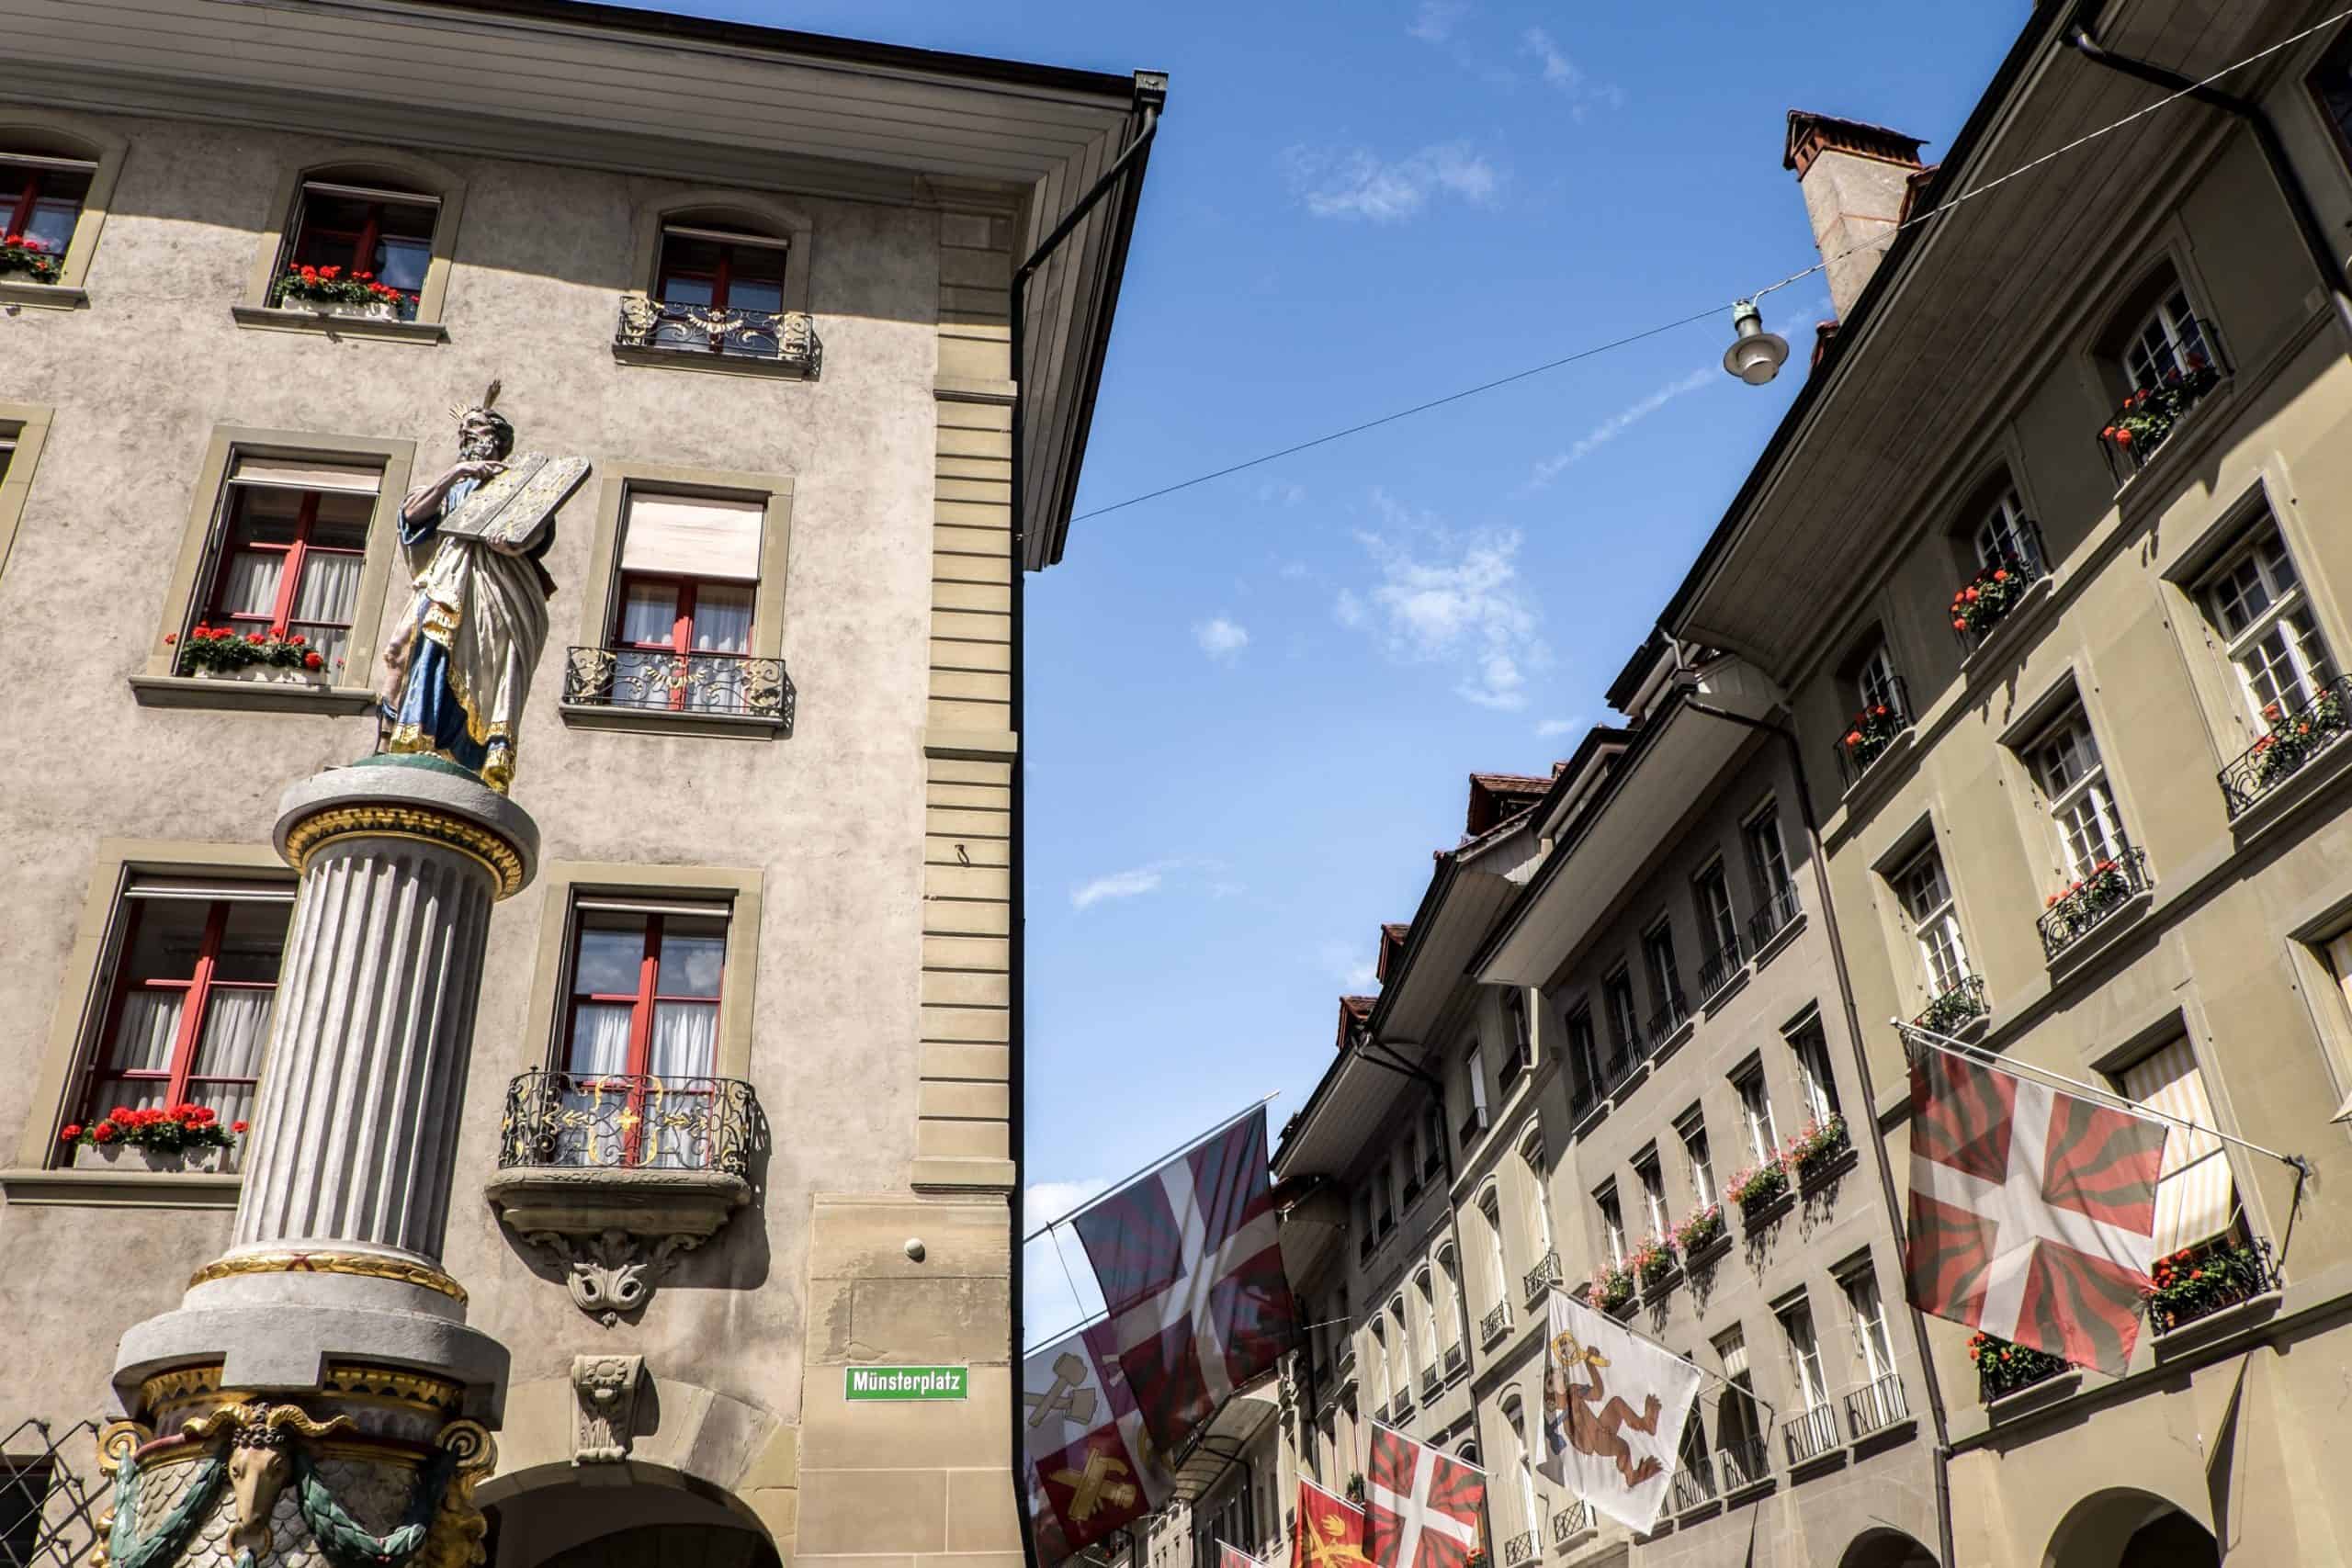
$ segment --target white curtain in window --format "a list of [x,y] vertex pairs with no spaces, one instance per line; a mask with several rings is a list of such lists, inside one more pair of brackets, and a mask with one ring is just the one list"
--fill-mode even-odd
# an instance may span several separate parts
[[214,989],[210,994],[192,1071],[196,1077],[254,1077],[258,1076],[273,992],[265,990]]
[[168,1071],[185,996],[185,992],[133,991],[126,997],[107,1062],[116,1071]]
[[220,600],[221,610],[232,615],[268,616],[274,613],[286,557],[282,552],[243,551],[232,554],[227,567]]
[[301,580],[297,586],[292,621],[348,623],[352,618],[364,561],[361,556],[320,552],[307,554]]
[[[2339,988],[2343,994],[2347,1009],[2352,1009],[2352,932],[2347,932],[2333,940],[2327,946],[2328,958]],[[2352,1096],[2348,1096],[2344,1104],[2339,1107],[2333,1120],[2339,1122],[2352,1118]]]
[[631,1009],[628,1003],[582,1003],[576,1010],[567,1071],[581,1077],[617,1076],[628,1072]]
[[654,1076],[668,1077],[707,1077],[715,1071],[716,1036],[718,1009],[715,1004],[695,1002],[656,1002],[654,1010],[648,1069]]
[[[2167,1131],[2157,1190],[2154,1239],[2159,1256],[2214,1236],[2228,1226],[2235,1207],[2233,1179],[2220,1139],[2209,1134],[2193,1132],[2176,1124]],[[2184,1037],[2123,1072],[2126,1094],[2136,1102],[2209,1127],[2217,1122],[2188,1041]]]
[[765,508],[762,502],[634,493],[630,494],[622,556],[625,571],[751,581],[759,576],[760,534]]
[[752,592],[749,587],[736,588],[705,584],[696,592],[694,626],[694,648],[698,651],[747,654],[752,615]]

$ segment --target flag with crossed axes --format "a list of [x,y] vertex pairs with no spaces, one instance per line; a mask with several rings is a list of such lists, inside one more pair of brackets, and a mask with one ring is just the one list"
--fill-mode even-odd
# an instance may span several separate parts
[[1025,1358],[1023,1371],[1023,1426],[1028,1463],[1028,1500],[1041,1561],[1060,1562],[1165,1504],[1171,1494],[1171,1481],[1138,1416],[1133,1396],[1111,1353],[1107,1325],[1099,1324],[1046,1346]]
[[1261,1106],[1090,1206],[1071,1220],[1102,1286],[1116,1354],[1147,1427],[1163,1450],[1172,1450],[1238,1388],[1270,1370],[1297,1343],[1298,1316],[1281,1258],[1266,1153],[1266,1112]]

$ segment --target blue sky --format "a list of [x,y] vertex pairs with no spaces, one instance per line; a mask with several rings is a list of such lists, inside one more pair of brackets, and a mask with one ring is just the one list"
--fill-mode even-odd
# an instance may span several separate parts
[[[1065,563],[1032,581],[1028,600],[1028,1168],[1036,1218],[1274,1090],[1273,1122],[1299,1106],[1330,1057],[1338,994],[1368,989],[1376,923],[1411,916],[1438,849],[1456,842],[1471,770],[1544,772],[1604,710],[1600,694],[1651,624],[1794,393],[1826,295],[1817,277],[1770,298],[1766,321],[1796,345],[1792,371],[1758,391],[1721,372],[1729,314],[1302,456],[1074,525]],[[1817,260],[1794,177],[1779,166],[1787,109],[1794,106],[1900,127],[1940,155],[2029,15],[2027,1],[1547,6],[1396,0],[1346,5],[741,3],[690,9],[888,41],[1171,77],[1079,502],[1080,512],[1734,299]],[[1058,1267],[1031,1258],[1030,1339],[1080,1316]]]

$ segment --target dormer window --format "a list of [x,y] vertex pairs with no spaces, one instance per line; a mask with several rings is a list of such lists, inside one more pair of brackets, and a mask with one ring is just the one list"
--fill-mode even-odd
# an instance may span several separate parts
[[414,320],[431,257],[440,205],[438,197],[358,175],[343,178],[329,175],[303,180],[288,234],[285,264],[271,302],[276,305],[349,314],[379,314],[403,321]]
[[807,224],[751,197],[672,207],[644,218],[636,290],[624,297],[615,347],[624,355],[676,366],[720,359],[740,369],[745,361],[765,361],[786,372],[813,373],[820,351],[807,315]]

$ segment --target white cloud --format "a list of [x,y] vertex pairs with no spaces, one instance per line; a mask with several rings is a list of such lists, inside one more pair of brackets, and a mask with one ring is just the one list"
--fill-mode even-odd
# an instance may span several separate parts
[[1542,28],[1530,28],[1523,33],[1521,52],[1536,60],[1543,82],[1569,98],[1574,118],[1581,120],[1594,103],[1614,108],[1623,107],[1624,92],[1613,85],[1590,83],[1583,70],[1563,51],[1550,33]]
[[1424,42],[1434,44],[1445,42],[1451,36],[1456,25],[1470,7],[1464,0],[1421,0],[1415,13],[1414,20],[1407,29],[1408,36]]
[[1322,966],[1343,988],[1344,994],[1356,995],[1369,994],[1377,987],[1376,964],[1373,960],[1361,956],[1360,945],[1332,940],[1322,942],[1319,953]]
[[1712,368],[1702,368],[1661,388],[1602,421],[1577,441],[1566,451],[1536,463],[1524,491],[1541,490],[1568,468],[1578,463],[1635,424],[1678,398],[1714,384],[1720,374]]
[[1435,195],[1451,195],[1477,206],[1492,199],[1503,177],[1493,165],[1464,141],[1429,146],[1396,161],[1385,160],[1366,149],[1317,150],[1295,145],[1285,152],[1281,161],[1293,187],[1313,216],[1389,222],[1416,216]]
[[1538,634],[1538,614],[1519,585],[1516,558],[1521,540],[1517,532],[1457,536],[1411,513],[1377,489],[1371,499],[1386,519],[1388,532],[1357,535],[1379,570],[1379,580],[1362,595],[1343,589],[1334,613],[1343,626],[1361,627],[1374,623],[1391,656],[1406,662],[1458,663],[1464,671],[1456,694],[1476,705],[1514,712],[1527,705],[1526,675],[1549,666],[1550,651]]
[[1563,718],[1554,718],[1542,721],[1535,727],[1535,735],[1541,739],[1551,739],[1575,732],[1584,728],[1584,721],[1580,716]]
[[1250,639],[1246,628],[1220,615],[1204,622],[1195,623],[1193,628],[1193,637],[1203,651],[1212,659],[1228,662],[1234,661]]
[[1080,1205],[1105,1190],[1108,1184],[1105,1179],[1088,1178],[1069,1181],[1048,1181],[1031,1183],[1023,1191],[1023,1234],[1059,1219]]
[[1083,910],[1101,901],[1132,898],[1153,893],[1160,888],[1166,868],[1164,862],[1101,876],[1071,890],[1070,899],[1073,909]]

